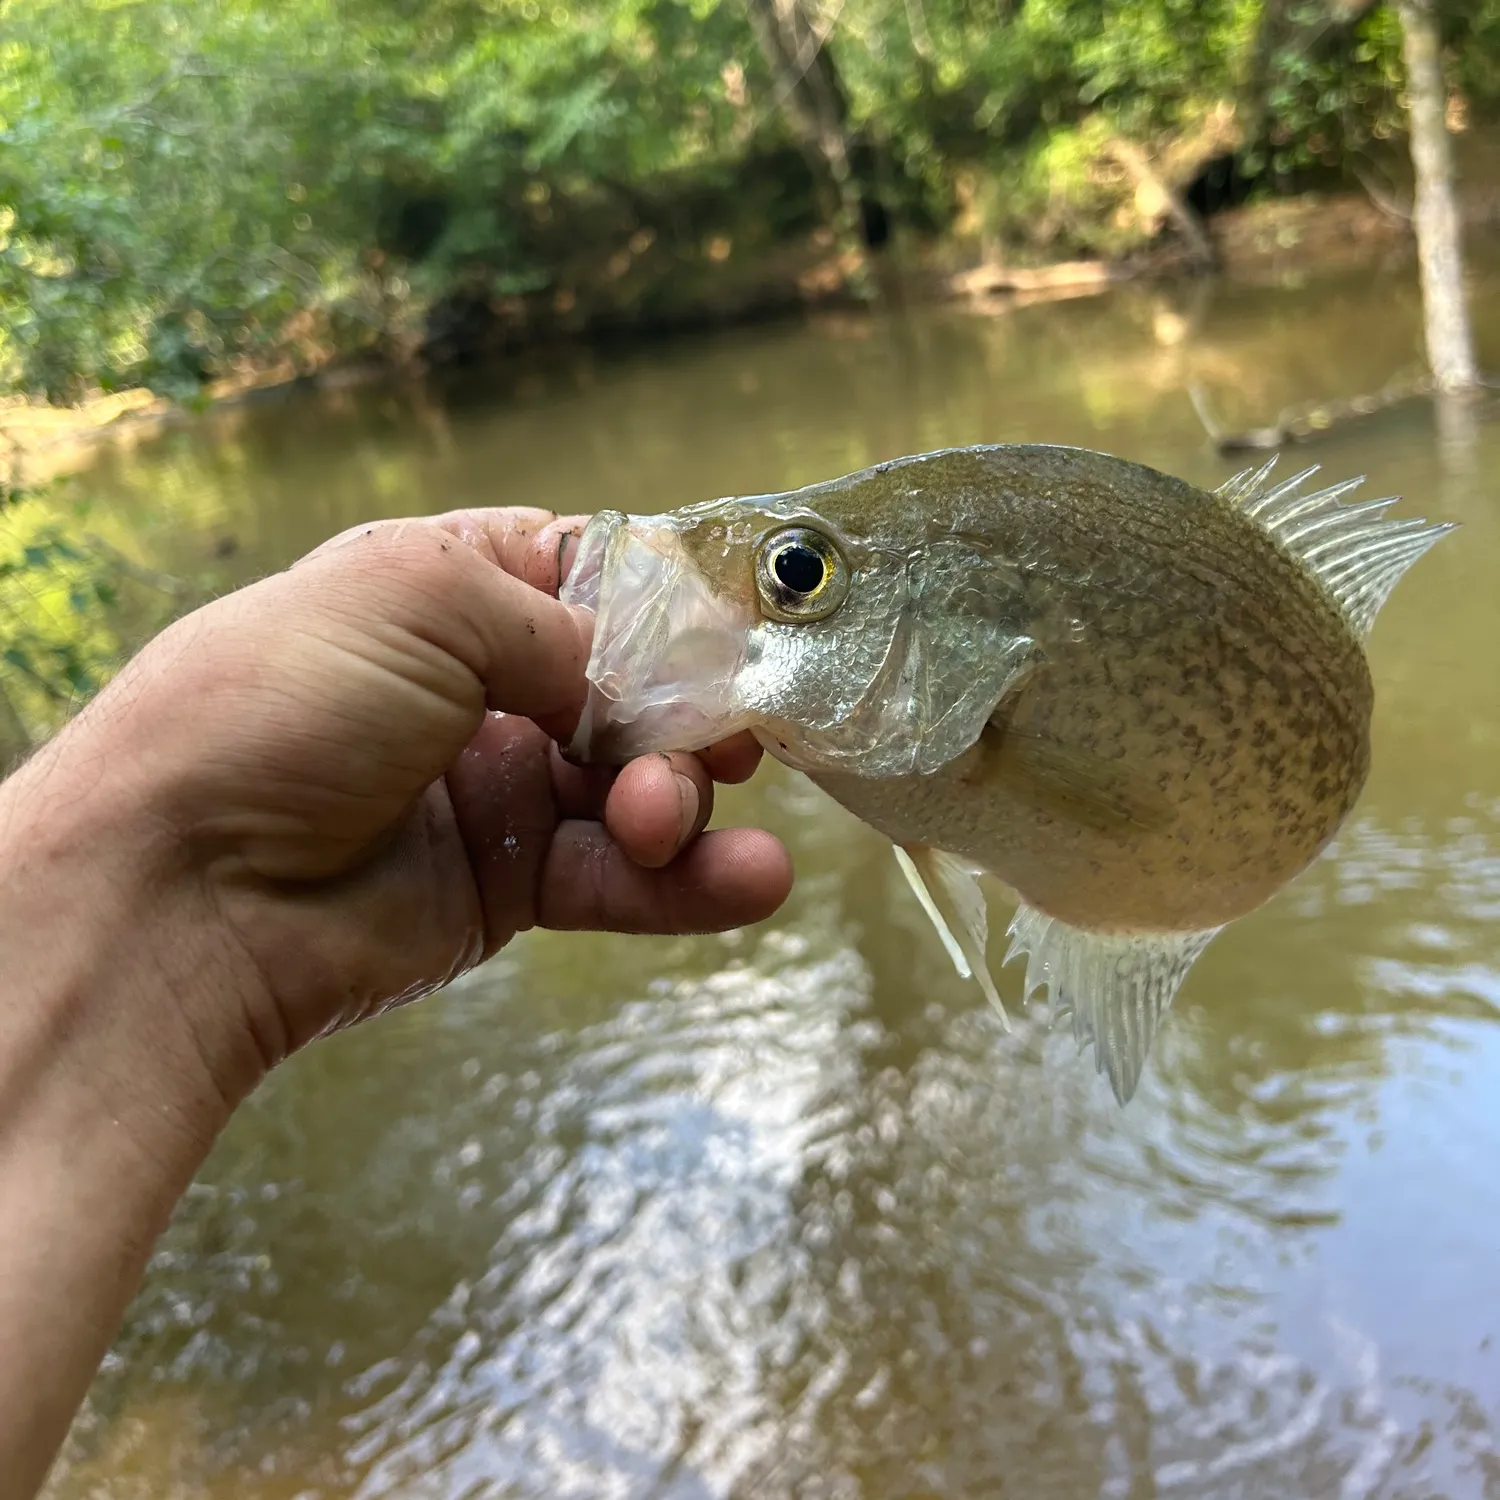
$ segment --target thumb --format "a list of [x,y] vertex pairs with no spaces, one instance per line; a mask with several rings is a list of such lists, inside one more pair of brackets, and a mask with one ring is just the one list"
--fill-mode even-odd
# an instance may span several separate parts
[[439,527],[415,524],[379,530],[215,601],[176,623],[148,646],[84,714],[110,724],[114,744],[129,740],[131,762],[152,769],[166,822],[191,828],[211,848],[229,848],[260,870],[304,878],[325,875],[352,864],[445,774],[479,730],[486,708],[535,720],[551,735],[568,735],[585,701],[589,624],[556,600],[528,586]]
[[317,611],[338,629],[366,636],[378,645],[400,641],[407,658],[402,669],[438,691],[454,692],[449,676],[455,664],[473,679],[475,716],[483,709],[530,717],[556,736],[570,733],[584,704],[592,622],[587,612],[574,610],[521,581],[450,530],[433,522],[411,522],[346,537],[338,548],[314,554],[279,580],[300,594],[309,589]]

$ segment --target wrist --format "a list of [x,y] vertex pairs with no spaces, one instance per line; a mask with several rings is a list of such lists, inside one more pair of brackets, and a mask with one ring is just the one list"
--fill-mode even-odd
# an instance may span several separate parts
[[247,977],[222,929],[208,886],[153,796],[152,771],[125,747],[101,743],[86,720],[79,720],[0,786],[0,943],[6,1004],[0,1012],[0,1103],[32,1094],[70,1100],[68,1108],[106,1120],[146,1156],[189,1177],[235,1106],[259,1081],[265,1069],[244,1024]]
[[232,1016],[239,1002],[207,900],[151,805],[137,757],[78,722],[0,787],[0,1324],[0,1470],[20,1495],[39,1487],[176,1203],[256,1071],[235,1058],[232,1025],[215,1028],[213,1002]]

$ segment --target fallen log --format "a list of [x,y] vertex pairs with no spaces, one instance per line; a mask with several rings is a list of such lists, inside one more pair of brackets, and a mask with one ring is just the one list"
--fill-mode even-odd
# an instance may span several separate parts
[[1134,273],[1129,267],[1115,263],[1093,260],[1080,260],[1033,268],[1009,267],[999,264],[987,263],[952,276],[948,284],[952,294],[977,298],[1068,288],[1102,288],[1130,279]]

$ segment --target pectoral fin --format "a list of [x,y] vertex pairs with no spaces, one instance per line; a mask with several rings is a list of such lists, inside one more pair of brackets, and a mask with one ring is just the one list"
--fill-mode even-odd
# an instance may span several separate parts
[[984,735],[992,738],[996,769],[1016,795],[1051,816],[1074,822],[1106,835],[1161,830],[1170,824],[1176,812],[1146,771],[1068,748],[1051,740],[991,722]]
[[1009,1031],[1009,1020],[988,968],[986,953],[988,930],[987,902],[978,881],[979,869],[943,851],[919,845],[897,846],[895,850],[897,861],[944,944],[961,976],[975,978]]
[[1024,953],[1028,958],[1023,994],[1027,1000],[1039,987],[1048,987],[1054,1016],[1070,1015],[1080,1051],[1092,1042],[1097,1071],[1107,1074],[1117,1101],[1124,1106],[1135,1092],[1157,1030],[1187,972],[1221,928],[1181,933],[1103,934],[1077,929],[1022,904],[1009,927],[1011,941],[1005,963]]

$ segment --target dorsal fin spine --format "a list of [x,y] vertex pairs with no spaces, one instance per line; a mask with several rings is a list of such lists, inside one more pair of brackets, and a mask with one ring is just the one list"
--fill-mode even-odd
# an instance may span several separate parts
[[1341,504],[1342,497],[1364,482],[1362,478],[1346,480],[1306,494],[1299,493],[1301,486],[1319,470],[1315,465],[1272,487],[1269,482],[1276,461],[1274,457],[1258,468],[1234,475],[1214,492],[1219,499],[1237,508],[1307,568],[1331,596],[1358,637],[1367,636],[1381,607],[1406,571],[1442,536],[1454,528],[1450,523],[1387,519],[1385,513],[1399,497],[1386,497],[1356,505]]

